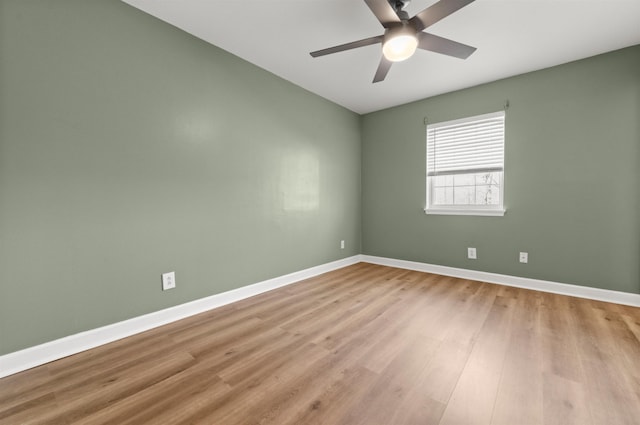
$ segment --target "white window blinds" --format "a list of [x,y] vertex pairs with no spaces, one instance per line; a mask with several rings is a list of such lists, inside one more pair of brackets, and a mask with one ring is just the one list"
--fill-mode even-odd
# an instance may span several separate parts
[[499,112],[451,121],[443,122],[427,126],[427,175],[431,176],[503,171],[504,157],[504,128],[505,114],[503,110]]

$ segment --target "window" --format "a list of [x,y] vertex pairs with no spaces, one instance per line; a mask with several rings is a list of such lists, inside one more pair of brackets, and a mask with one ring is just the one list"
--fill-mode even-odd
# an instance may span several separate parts
[[504,175],[504,130],[505,112],[500,112],[427,125],[427,206],[425,210],[427,214],[491,215],[504,215],[503,197]]

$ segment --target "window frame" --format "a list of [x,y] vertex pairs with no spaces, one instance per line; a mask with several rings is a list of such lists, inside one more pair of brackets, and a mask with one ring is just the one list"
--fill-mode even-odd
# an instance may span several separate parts
[[[452,120],[433,123],[426,126],[425,139],[426,152],[425,159],[426,171],[425,175],[426,179],[426,205],[424,212],[429,215],[455,215],[478,216],[503,216],[506,212],[504,197],[504,189],[505,159],[504,155],[506,142],[506,112],[504,110],[495,112],[483,114]],[[434,192],[433,184],[436,176],[429,176],[429,155],[428,132],[434,126],[441,127],[484,120],[501,116],[503,119],[502,169],[498,171],[500,176],[499,183],[499,191],[500,203],[497,205],[433,205],[432,197]],[[477,174],[472,171],[467,173],[456,173],[452,172],[451,174]],[[476,172],[483,172],[479,170]]]

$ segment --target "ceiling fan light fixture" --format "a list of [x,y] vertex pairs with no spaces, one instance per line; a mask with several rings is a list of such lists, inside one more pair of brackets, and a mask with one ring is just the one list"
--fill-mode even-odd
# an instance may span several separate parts
[[418,42],[416,35],[405,31],[404,31],[393,34],[388,34],[391,36],[385,38],[382,48],[383,54],[386,59],[392,62],[397,62],[405,60],[412,56],[417,48]]
[[411,35],[398,35],[398,36],[391,38],[383,44],[383,54],[387,60],[394,62],[404,61],[413,55],[417,47],[418,42],[415,36]]
[[476,0],[432,0],[433,4],[411,17],[404,9],[411,0],[363,0],[385,30],[383,34],[347,43],[309,53],[313,58],[317,57],[381,43],[383,55],[371,83],[383,82],[393,63],[405,60],[412,56],[417,48],[461,59],[465,59],[474,52],[476,48],[442,37],[422,31]]

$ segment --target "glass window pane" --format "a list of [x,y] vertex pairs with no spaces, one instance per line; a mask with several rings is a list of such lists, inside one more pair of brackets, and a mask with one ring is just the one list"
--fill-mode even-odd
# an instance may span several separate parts
[[497,185],[492,185],[490,186],[491,190],[491,200],[490,205],[499,205],[501,204],[500,197],[500,187]]
[[435,176],[430,178],[432,182],[432,197],[430,201],[431,205],[448,206],[501,206],[501,197],[500,184],[502,176],[502,172],[482,172],[480,173],[475,173]]
[[445,188],[441,187],[434,187],[432,199],[434,204],[438,205],[445,204],[446,196],[445,192]]
[[454,176],[452,175],[447,175],[442,177],[446,178],[445,179],[445,184],[448,186],[453,186],[454,184]]
[[479,173],[475,174],[475,180],[476,184],[480,184],[481,185],[486,184],[490,184],[496,181],[494,175],[496,173],[490,172],[486,172],[484,173]]
[[451,205],[453,202],[453,187],[436,187],[433,191],[432,202],[436,205]]
[[493,190],[493,186],[487,185],[477,185],[476,188],[476,201],[478,205],[495,205],[498,198],[497,193]]
[[454,184],[455,186],[459,186],[474,185],[475,183],[475,178],[474,174],[458,174],[451,177],[454,177]]
[[433,181],[433,186],[436,187],[442,187],[446,185],[446,177],[448,176],[434,176],[436,177],[432,177]]
[[475,186],[456,186],[454,192],[454,205],[471,205],[475,204]]
[[476,201],[478,205],[487,205],[489,200],[490,200],[490,193],[489,186],[487,185],[479,185],[475,187],[475,189]]
[[446,189],[446,199],[445,204],[448,205],[453,205],[454,203],[454,187],[452,186],[448,186]]

